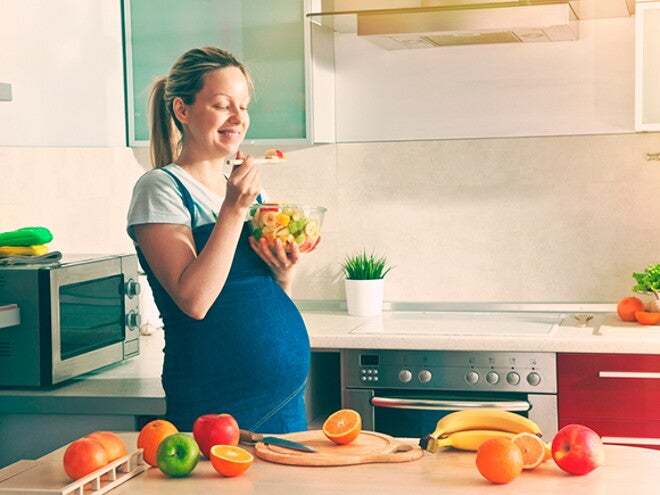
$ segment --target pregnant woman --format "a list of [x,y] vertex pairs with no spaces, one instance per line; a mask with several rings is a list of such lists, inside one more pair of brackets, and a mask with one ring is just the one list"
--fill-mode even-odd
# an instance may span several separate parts
[[[310,350],[308,336],[302,317],[289,296],[295,267],[302,257],[294,242],[288,254],[279,242],[272,252],[263,238],[258,243],[250,234],[245,221],[249,206],[262,197],[259,173],[251,158],[238,151],[249,126],[248,106],[252,95],[252,81],[246,68],[229,53],[211,46],[188,51],[175,62],[168,76],[158,79],[151,88],[150,101],[152,170],[145,173],[135,185],[128,215],[128,234],[132,238],[164,324],[165,342],[162,380],[167,402],[167,417],[182,431],[191,431],[194,420],[202,414],[227,412],[235,417],[241,428],[276,434],[307,429],[303,396],[309,366]],[[224,176],[223,161],[231,155],[244,160]]]

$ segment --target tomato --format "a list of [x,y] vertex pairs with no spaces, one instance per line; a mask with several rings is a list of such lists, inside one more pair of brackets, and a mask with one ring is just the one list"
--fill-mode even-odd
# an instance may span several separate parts
[[621,320],[625,321],[636,322],[635,312],[644,311],[645,307],[643,302],[639,298],[633,297],[625,297],[620,300],[617,306],[617,312]]
[[88,438],[93,438],[99,441],[106,451],[110,462],[126,455],[127,451],[126,446],[119,436],[112,432],[106,431],[97,431],[85,436]]
[[108,464],[108,455],[102,444],[97,439],[85,437],[72,442],[65,451],[63,458],[63,463],[64,469],[67,475],[74,480],[79,479]]

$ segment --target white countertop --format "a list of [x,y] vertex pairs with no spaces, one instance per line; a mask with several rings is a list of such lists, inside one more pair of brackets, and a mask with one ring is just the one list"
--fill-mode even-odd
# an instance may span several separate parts
[[[647,326],[635,323],[622,322],[614,312],[594,313],[594,317],[585,328],[577,327],[575,319],[568,312],[549,333],[511,333],[505,332],[484,334],[474,333],[433,333],[433,320],[423,325],[418,321],[407,319],[389,319],[387,313],[373,317],[353,317],[341,311],[303,311],[313,349],[391,349],[456,350],[518,351],[529,352],[628,353],[640,354],[660,352],[660,326]],[[386,332],[372,331],[380,325],[387,326]],[[371,326],[370,331],[365,331],[365,326]]]

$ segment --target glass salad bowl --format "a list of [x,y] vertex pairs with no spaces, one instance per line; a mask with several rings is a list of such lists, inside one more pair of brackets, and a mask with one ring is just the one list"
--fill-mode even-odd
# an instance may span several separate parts
[[272,249],[277,238],[281,241],[285,251],[289,252],[291,244],[296,243],[300,252],[307,252],[314,246],[319,236],[323,218],[326,208],[317,206],[308,206],[284,203],[266,203],[253,205],[249,209],[248,223],[252,234],[257,241],[264,237]]

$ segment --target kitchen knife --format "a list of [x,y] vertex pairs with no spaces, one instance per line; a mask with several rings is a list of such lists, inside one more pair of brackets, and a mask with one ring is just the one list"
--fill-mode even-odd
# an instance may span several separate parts
[[240,430],[240,443],[251,445],[253,445],[260,441],[266,444],[276,445],[306,452],[317,452],[317,450],[312,447],[296,442],[277,437],[269,436],[265,436],[261,434],[245,430]]
[[265,444],[275,445],[300,451],[313,453],[318,451],[312,447],[300,443],[277,437],[265,436],[261,441]]

